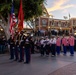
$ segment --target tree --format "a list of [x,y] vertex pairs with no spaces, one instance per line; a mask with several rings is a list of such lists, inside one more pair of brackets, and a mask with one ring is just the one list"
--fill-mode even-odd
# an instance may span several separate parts
[[[22,0],[23,4],[24,15],[26,15],[24,17],[26,21],[37,17],[41,15],[42,15],[43,12],[42,5],[45,1],[46,0]],[[11,0],[0,0],[0,18],[2,21],[0,24],[3,28],[6,34],[7,40],[9,37],[9,28],[8,30],[9,26],[9,16],[12,2]],[[20,0],[14,0],[14,5],[16,17],[18,16],[19,6]]]
[[24,11],[25,17],[25,19],[28,20],[32,18],[38,17],[38,16],[42,15],[43,11],[42,8],[43,10],[42,5],[44,1],[45,0],[28,0],[30,1],[26,0],[24,2],[25,7],[24,5],[24,9],[25,13]]

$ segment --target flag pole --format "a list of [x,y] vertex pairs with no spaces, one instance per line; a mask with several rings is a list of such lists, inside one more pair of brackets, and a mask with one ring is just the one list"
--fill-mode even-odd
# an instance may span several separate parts
[[[71,28],[72,32],[70,30],[69,33],[72,33],[73,31],[72,25]],[[69,25],[70,23],[70,12],[69,14]]]
[[69,14],[69,21],[70,19],[70,12]]

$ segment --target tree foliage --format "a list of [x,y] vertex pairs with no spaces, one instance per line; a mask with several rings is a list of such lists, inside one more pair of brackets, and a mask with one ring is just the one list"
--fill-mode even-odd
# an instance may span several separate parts
[[[25,7],[24,5],[24,9],[25,13],[24,12],[26,20],[28,20],[30,18],[36,17],[40,15],[42,15],[43,10],[42,9],[42,5],[44,1],[45,0],[28,0],[30,1],[26,0],[24,2]],[[28,15],[28,16],[27,17],[27,15]]]
[[[45,0],[22,0],[23,6],[24,16],[25,20],[30,20],[28,19],[34,18],[40,16],[43,12],[42,8],[42,4],[43,4]],[[7,21],[8,12],[9,14],[11,9],[12,0],[0,0],[0,15],[2,15],[5,19]],[[15,12],[16,16],[18,16],[19,6],[20,0],[14,0],[14,4]]]

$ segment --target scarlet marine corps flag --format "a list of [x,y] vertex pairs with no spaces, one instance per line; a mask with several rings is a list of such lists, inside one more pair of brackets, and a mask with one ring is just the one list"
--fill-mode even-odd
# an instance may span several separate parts
[[23,24],[24,16],[22,6],[22,0],[20,0],[20,5],[18,17],[18,31],[20,32],[23,28]]

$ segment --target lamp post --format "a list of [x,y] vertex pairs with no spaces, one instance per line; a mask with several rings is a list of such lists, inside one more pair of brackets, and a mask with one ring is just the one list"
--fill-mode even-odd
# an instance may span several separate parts
[[[49,36],[51,35],[51,25],[50,25],[50,18],[52,19],[51,22],[53,22],[53,17],[54,17],[53,15],[49,15],[49,24],[48,25]],[[53,23],[52,24],[53,24]]]
[[[67,16],[63,16],[66,21],[68,18]],[[63,31],[65,32],[66,35],[66,31],[68,30]],[[67,25],[67,24],[68,23],[64,24]]]
[[34,33],[35,31],[35,19],[33,19],[33,23],[34,27],[33,26],[34,29]]

